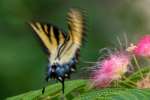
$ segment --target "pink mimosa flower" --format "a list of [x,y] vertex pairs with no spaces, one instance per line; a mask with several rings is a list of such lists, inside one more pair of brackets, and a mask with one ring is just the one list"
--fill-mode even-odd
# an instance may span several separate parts
[[142,37],[136,45],[136,48],[134,50],[135,55],[140,56],[146,57],[150,57],[150,35],[146,35]]
[[98,68],[92,72],[92,76],[91,79],[92,85],[96,87],[100,87],[101,88],[110,86],[110,85],[112,81],[120,79],[122,75],[126,72],[127,72],[129,63],[130,63],[130,58],[128,54],[123,52],[118,52],[116,53],[110,55],[110,56],[103,60],[98,64]]

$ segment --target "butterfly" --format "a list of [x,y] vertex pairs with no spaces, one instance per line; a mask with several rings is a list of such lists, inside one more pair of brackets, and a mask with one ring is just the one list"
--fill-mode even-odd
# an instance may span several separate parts
[[[61,82],[62,86],[62,91],[64,94],[64,82],[66,78],[70,78],[70,74],[76,70],[76,64],[78,61],[79,56],[80,48],[83,43],[83,42],[85,35],[85,21],[84,14],[80,11],[77,9],[71,9],[68,13],[67,17],[68,27],[68,32],[66,32],[53,25],[49,24],[42,23],[36,22],[31,22],[29,23],[42,43],[47,52],[48,56],[48,62],[49,60],[48,67],[46,81],[49,81],[49,79],[55,79]],[[44,90],[43,91],[44,93]]]

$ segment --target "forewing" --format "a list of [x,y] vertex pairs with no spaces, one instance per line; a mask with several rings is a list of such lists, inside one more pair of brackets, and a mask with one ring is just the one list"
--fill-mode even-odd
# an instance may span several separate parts
[[38,22],[33,23],[32,21],[30,24],[33,29],[36,33],[40,39],[44,46],[48,51],[48,52],[50,55],[49,59],[50,63],[53,63],[57,57],[59,49],[65,42],[65,37],[66,37],[64,32],[60,30],[55,26],[48,24],[42,24]]

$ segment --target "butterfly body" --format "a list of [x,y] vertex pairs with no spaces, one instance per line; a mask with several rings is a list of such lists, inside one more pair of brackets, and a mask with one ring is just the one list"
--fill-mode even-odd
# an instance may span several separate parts
[[[48,68],[46,80],[48,81],[50,79],[56,79],[60,81],[62,83],[64,89],[64,86],[64,81],[66,78],[70,78],[70,74],[76,70],[76,64],[78,61],[80,46],[82,45],[82,41],[84,36],[84,22],[82,14],[77,10],[72,9],[68,14],[68,23],[69,31],[67,32],[65,32],[55,26],[54,26],[50,24],[42,24],[38,22],[31,22],[30,24],[33,29],[36,33],[36,34],[46,49],[48,55],[48,59],[49,63],[48,64]],[[64,90],[63,88],[63,92]]]
[[60,79],[70,78],[70,73],[75,71],[75,66],[77,62],[77,60],[75,57],[72,59],[71,60],[69,63],[63,64],[56,63],[52,65],[50,63],[48,66],[47,80],[48,82],[48,79],[53,78],[53,79],[57,78],[58,80],[63,81]]

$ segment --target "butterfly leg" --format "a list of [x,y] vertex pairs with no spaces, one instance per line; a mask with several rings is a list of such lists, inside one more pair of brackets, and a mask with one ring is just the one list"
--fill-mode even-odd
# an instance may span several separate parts
[[[46,81],[47,82],[48,82],[49,78],[48,74],[45,79]],[[45,90],[45,85],[42,90],[42,94],[44,94]]]
[[[48,74],[45,79],[45,80],[47,83],[50,77]],[[42,90],[42,94],[44,94],[45,90],[45,85]]]
[[65,84],[64,86],[64,80],[60,83],[62,83],[62,91],[64,95],[64,90],[65,86],[64,88]]
[[62,86],[62,92],[64,95],[64,89],[65,87],[64,82],[64,78],[61,77],[61,79],[59,79],[60,77],[57,79],[61,82]]
[[[49,79],[51,74],[51,66],[48,65],[48,71],[46,77],[45,76],[45,80],[47,83]],[[44,94],[45,90],[45,85],[42,90],[42,94]]]

